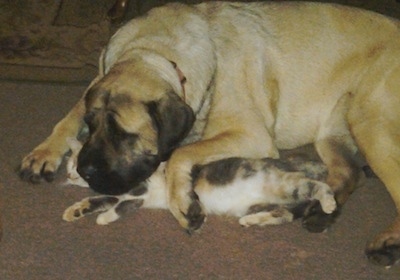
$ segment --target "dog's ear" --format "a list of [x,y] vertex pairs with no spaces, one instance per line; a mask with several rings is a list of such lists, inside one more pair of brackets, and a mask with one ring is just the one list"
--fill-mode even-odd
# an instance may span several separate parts
[[85,104],[86,108],[90,108],[99,103],[103,104],[107,103],[110,96],[110,92],[104,89],[98,84],[96,84],[86,92],[84,99],[85,99]]
[[168,92],[164,97],[157,101],[151,102],[147,104],[150,116],[151,116],[158,131],[158,153],[161,161],[166,161],[172,152],[187,135],[192,127],[195,120],[195,117],[192,109],[184,102],[180,99],[178,95],[172,92]]

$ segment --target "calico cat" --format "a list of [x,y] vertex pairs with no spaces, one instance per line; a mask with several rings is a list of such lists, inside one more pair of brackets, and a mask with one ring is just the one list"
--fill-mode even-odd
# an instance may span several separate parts
[[[198,165],[194,167],[191,173],[193,188],[196,197],[201,203],[207,214],[222,214],[239,217],[239,223],[244,226],[259,225],[271,225],[280,224],[292,221],[296,212],[296,208],[312,200],[318,200],[324,212],[328,214],[333,212],[336,208],[336,203],[333,192],[327,184],[323,182],[327,174],[327,169],[322,163],[315,161],[306,161],[299,157],[294,157],[284,160],[265,158],[261,159],[229,158],[216,161],[203,165]],[[64,221],[73,221],[90,214],[102,212],[97,218],[97,224],[106,225],[119,219],[124,213],[141,208],[155,208],[168,209],[167,192],[164,172],[166,163],[162,163],[152,176],[128,193],[120,196],[103,195],[85,198],[66,209],[63,215]],[[79,149],[73,149],[68,165],[68,177],[76,180],[69,179],[71,184],[81,185],[82,181],[87,185],[76,171],[76,159]],[[75,148],[80,145],[69,140]]]
[[68,145],[71,151],[71,154],[68,159],[66,164],[67,172],[67,179],[65,183],[65,185],[75,185],[83,187],[89,187],[89,184],[78,174],[77,169],[77,164],[79,151],[81,150],[83,145],[81,142],[74,138],[70,137],[66,139]]

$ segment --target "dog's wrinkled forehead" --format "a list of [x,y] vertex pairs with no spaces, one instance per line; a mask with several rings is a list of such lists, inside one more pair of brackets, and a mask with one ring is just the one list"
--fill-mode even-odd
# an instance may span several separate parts
[[158,73],[157,69],[153,69],[150,65],[141,59],[136,58],[120,62],[112,66],[112,67],[93,87],[95,90],[108,92],[114,96],[122,94],[126,94],[135,99],[145,102],[150,102],[163,96],[167,91],[171,91],[172,87],[170,83]]
[[92,112],[90,111],[97,112],[102,111],[116,113],[120,109],[126,108],[130,108],[135,105],[133,101],[129,95],[125,94],[116,94],[112,95],[111,92],[100,87],[94,87],[89,90],[85,97],[85,104],[87,113]]
[[130,148],[140,151],[147,151],[151,153],[157,153],[157,132],[152,119],[148,111],[148,106],[143,102],[139,100],[135,100],[132,96],[122,93],[121,94],[115,93],[113,94],[101,87],[94,86],[87,94],[85,98],[86,110],[85,122],[89,127],[89,131],[92,136],[96,138],[101,138],[106,142],[111,138],[116,139],[115,134],[125,134],[136,135],[135,145]]
[[[114,112],[123,111],[119,116],[123,118],[128,118],[134,121],[139,114],[139,119],[148,114],[142,110],[147,108],[146,104],[159,100],[164,97],[165,93],[171,91],[171,87],[164,79],[160,78],[156,71],[150,69],[140,61],[124,61],[113,66],[105,76],[95,83],[87,93],[85,97],[85,103],[87,112],[99,110]],[[120,120],[128,127],[132,126],[127,124],[127,120]]]
[[146,105],[141,101],[135,100],[129,95],[124,93],[118,94],[112,94],[108,91],[94,86],[87,94],[85,98],[86,108],[87,114],[94,113],[103,115],[112,114],[113,116],[121,127],[128,132],[136,132],[143,125],[151,120],[147,113]]

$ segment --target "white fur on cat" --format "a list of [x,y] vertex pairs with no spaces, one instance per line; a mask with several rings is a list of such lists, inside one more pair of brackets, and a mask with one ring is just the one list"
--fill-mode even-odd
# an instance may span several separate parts
[[67,162],[66,166],[67,172],[67,181],[66,179],[65,185],[73,185],[83,187],[89,187],[89,184],[81,177],[77,171],[77,162],[79,151],[80,151],[82,147],[82,143],[76,139],[70,137],[66,139],[68,145],[71,150],[71,154],[68,159]]

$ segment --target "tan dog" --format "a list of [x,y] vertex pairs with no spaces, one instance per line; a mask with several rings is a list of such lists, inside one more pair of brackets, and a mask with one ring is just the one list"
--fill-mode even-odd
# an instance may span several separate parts
[[[189,173],[194,165],[230,157],[279,157],[278,149],[292,148],[313,142],[320,157],[329,169],[328,184],[333,188],[339,206],[345,202],[358,181],[358,171],[352,158],[357,148],[363,153],[373,170],[385,184],[400,211],[400,138],[398,130],[400,126],[400,33],[399,22],[374,13],[336,5],[309,3],[258,3],[248,4],[216,2],[193,6],[174,4],[152,10],[149,14],[128,23],[113,36],[100,59],[100,72],[76,107],[56,126],[51,136],[31,152],[22,162],[21,174],[24,179],[38,182],[42,178],[51,179],[68,149],[65,139],[77,135],[86,122],[89,128],[89,138],[78,157],[78,171],[94,190],[108,194],[124,193],[151,175],[161,161],[168,160],[166,171],[170,210],[184,228],[193,229],[204,219],[204,214],[191,188]],[[367,252],[371,259],[385,265],[393,264],[400,254],[400,215],[387,230],[376,237],[368,246]],[[330,225],[331,221],[316,205],[304,219],[305,226],[311,231],[320,231]]]

